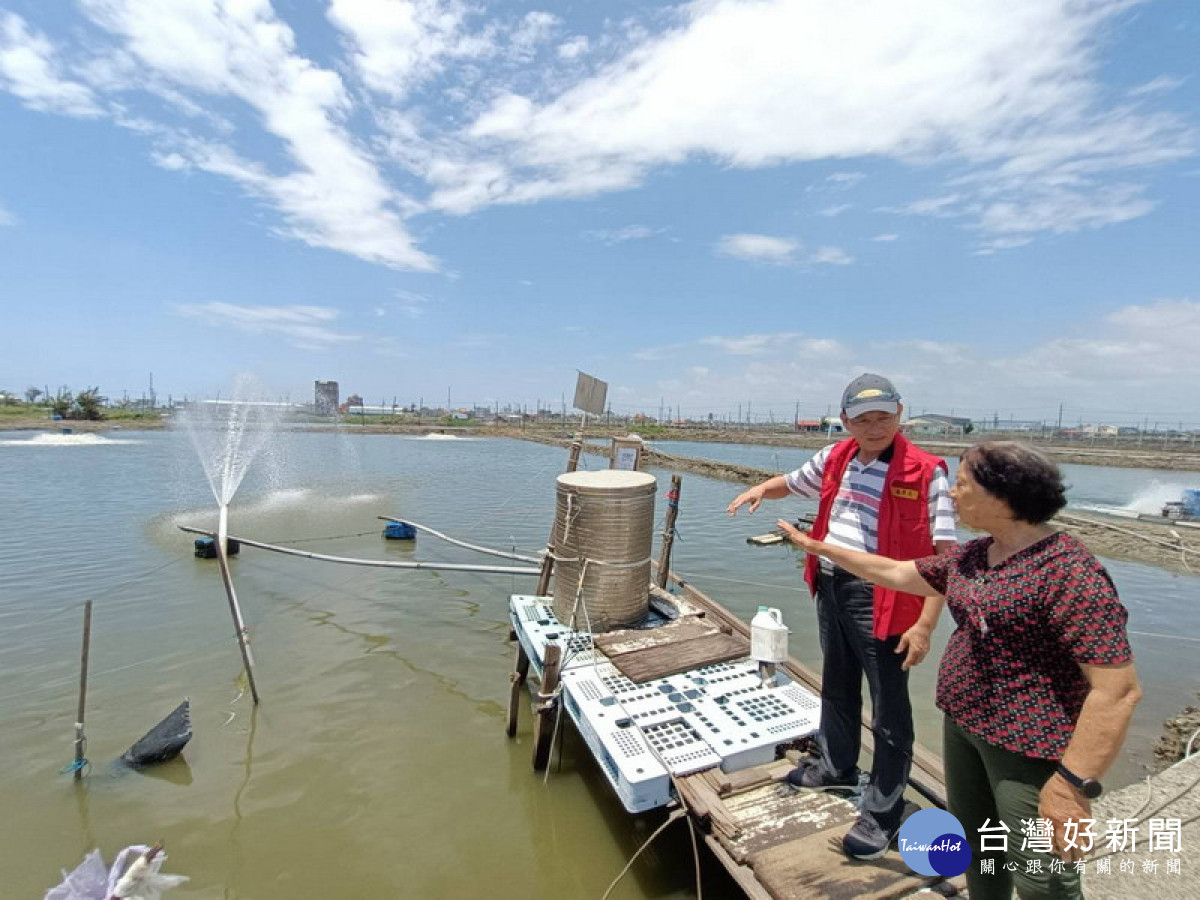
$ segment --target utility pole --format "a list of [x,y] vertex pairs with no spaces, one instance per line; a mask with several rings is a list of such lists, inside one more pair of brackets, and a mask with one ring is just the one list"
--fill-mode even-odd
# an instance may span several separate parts
[[1057,430],[1061,431],[1062,427],[1063,413],[1063,404],[1060,403],[1059,408]]

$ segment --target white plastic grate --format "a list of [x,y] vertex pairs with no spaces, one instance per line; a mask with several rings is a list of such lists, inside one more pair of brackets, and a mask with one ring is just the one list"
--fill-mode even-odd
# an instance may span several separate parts
[[667,804],[671,791],[669,773],[678,775],[718,766],[728,773],[773,760],[778,745],[813,733],[819,725],[820,699],[780,673],[769,686],[762,686],[756,662],[746,659],[720,663],[637,685],[621,674],[601,652],[592,648],[591,636],[563,628],[540,598],[514,597],[510,600],[511,617],[519,639],[540,666],[547,644],[552,641],[566,648],[562,685],[565,707],[627,810],[639,811]]

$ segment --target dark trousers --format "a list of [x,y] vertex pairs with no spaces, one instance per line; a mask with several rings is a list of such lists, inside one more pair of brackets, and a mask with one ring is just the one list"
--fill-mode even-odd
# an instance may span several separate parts
[[[963,826],[973,851],[973,862],[966,872],[970,900],[1010,900],[1014,887],[1020,900],[1081,900],[1080,878],[1072,863],[1055,865],[1057,857],[1023,846],[1022,821],[1037,819],[1040,789],[1057,768],[1054,761],[1026,757],[986,742],[967,732],[946,716],[943,735],[948,809]],[[989,832],[989,851],[982,853],[983,839],[979,829],[987,825]],[[1002,821],[1009,832],[996,831]],[[998,849],[1001,836],[1008,850]],[[1031,860],[1039,864],[1031,871]]]
[[860,813],[874,820],[887,833],[898,829],[904,805],[903,796],[911,766],[914,733],[908,689],[908,673],[901,668],[904,655],[895,653],[899,636],[880,641],[873,636],[873,585],[843,570],[835,569],[833,575],[823,571],[818,575],[817,610],[823,657],[822,686],[822,711],[819,741],[822,751],[822,770],[828,778],[844,777],[856,770],[860,749],[862,702],[862,679],[865,674],[873,708],[872,727],[876,743],[869,783],[863,794]]

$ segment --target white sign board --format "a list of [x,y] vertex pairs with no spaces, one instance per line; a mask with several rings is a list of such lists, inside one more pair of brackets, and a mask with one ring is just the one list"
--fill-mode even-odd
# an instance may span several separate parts
[[607,383],[579,371],[574,400],[574,407],[588,413],[595,415],[602,415],[605,411]]

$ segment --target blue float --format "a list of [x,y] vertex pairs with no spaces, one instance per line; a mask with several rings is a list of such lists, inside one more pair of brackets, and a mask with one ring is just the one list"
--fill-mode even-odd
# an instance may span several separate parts
[[385,538],[391,540],[414,540],[416,536],[416,530],[414,526],[405,522],[390,522],[386,524],[383,533]]

